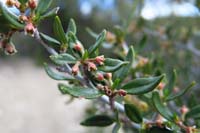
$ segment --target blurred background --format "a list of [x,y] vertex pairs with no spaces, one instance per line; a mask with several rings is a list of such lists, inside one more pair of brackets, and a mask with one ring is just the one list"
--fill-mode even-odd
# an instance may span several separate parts
[[[52,7],[59,6],[60,10],[58,13],[63,23],[64,28],[66,29],[70,18],[74,18],[77,25],[79,40],[87,47],[94,43],[94,38],[89,35],[85,28],[89,28],[98,34],[103,29],[113,32],[114,25],[119,25],[127,28],[126,40],[129,45],[133,45],[138,54],[149,59],[165,73],[169,73],[172,69],[176,69],[178,73],[178,77],[177,86],[184,87],[194,79],[198,84],[194,90],[194,95],[199,95],[200,81],[200,46],[199,42],[200,38],[200,14],[199,10],[200,6],[200,0],[138,0],[136,3],[136,0],[54,0]],[[69,132],[81,133],[88,132],[88,129],[82,127],[78,124],[85,114],[83,109],[91,103],[86,100],[77,100],[73,103],[68,105],[65,104],[68,98],[61,96],[56,87],[57,82],[50,79],[45,73],[42,67],[43,62],[49,62],[48,55],[43,47],[30,37],[20,34],[16,34],[13,39],[16,45],[18,52],[15,56],[5,56],[1,51],[0,56],[0,132],[5,133],[55,133],[53,132],[61,133]],[[53,19],[49,19],[41,22],[39,30],[53,37],[52,28]],[[110,50],[102,48],[102,51],[105,55],[112,56]]]

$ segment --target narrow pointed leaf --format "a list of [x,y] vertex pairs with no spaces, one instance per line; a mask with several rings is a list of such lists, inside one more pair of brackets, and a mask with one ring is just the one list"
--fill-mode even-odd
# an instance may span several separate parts
[[41,15],[41,14],[45,13],[50,6],[53,0],[39,0],[38,5],[36,11],[36,13]]
[[189,118],[200,119],[200,105],[198,105],[194,107],[185,115],[186,120],[187,119]]
[[142,123],[143,120],[140,112],[134,105],[130,104],[126,104],[124,105],[125,109],[125,112],[129,119],[134,122],[137,123]]
[[137,95],[147,93],[151,91],[157,87],[157,86],[161,81],[164,77],[164,75],[160,75],[162,76],[155,77],[143,78],[139,78],[131,81],[123,86],[122,87],[123,89],[127,91],[128,94],[132,94]]
[[122,67],[123,66],[128,64],[130,62],[125,61],[117,60],[119,59],[106,58],[104,62],[104,65],[99,67],[99,71],[100,70],[107,72],[112,72],[116,71]]
[[127,55],[125,59],[125,61],[128,61],[130,63],[125,66],[121,68],[115,73],[114,77],[117,78],[119,78],[122,82],[124,78],[125,79],[128,74],[129,71],[132,66],[135,56],[135,53],[133,47],[130,47]]
[[58,83],[58,87],[62,94],[69,94],[75,97],[83,97],[87,99],[92,99],[97,98],[101,96],[102,96],[102,94],[99,90],[90,88],[87,88],[79,86],[72,86],[74,87],[66,85],[60,83],[59,85]]
[[77,30],[75,22],[73,19],[70,19],[67,31],[66,33],[70,32],[74,33],[74,36],[76,34]]
[[43,15],[42,14],[41,19],[47,18],[51,17],[56,16],[59,9],[59,7],[55,7],[57,8],[54,8]]
[[167,85],[164,89],[165,96],[168,96],[172,91],[173,93],[173,91],[175,84],[177,76],[176,70],[172,70],[174,71],[172,72],[170,78],[169,76],[169,81]]
[[62,44],[66,44],[67,46],[67,39],[64,32],[60,19],[57,15],[54,20],[53,28],[54,32],[54,33],[57,38]]
[[53,38],[49,36],[42,33],[40,33],[40,36],[43,41],[49,45],[53,47],[61,48],[60,47],[60,42]]
[[173,115],[170,111],[163,103],[161,100],[158,92],[153,92],[152,96],[152,100],[155,108],[163,117],[170,121],[173,121]]
[[77,62],[76,58],[69,54],[65,53],[62,54],[49,56],[51,57],[49,58],[55,63],[61,65],[63,65],[67,63],[70,64],[75,64]]
[[48,77],[52,77],[50,78],[57,80],[73,80],[75,79],[71,76],[65,76],[55,72],[45,63],[44,65],[46,73],[50,76]]
[[176,94],[172,94],[166,97],[166,101],[168,101],[173,100],[182,96],[187,92],[193,87],[194,87],[196,83],[194,82],[193,81],[190,85]]
[[114,120],[108,116],[104,115],[95,115],[97,116],[93,116],[88,118],[82,122],[81,121],[81,125],[86,126],[92,126],[103,127],[108,126],[112,124],[113,124]]
[[97,38],[98,38],[98,34],[93,31],[89,28],[86,28],[86,30],[92,37]]
[[100,47],[100,46],[103,42],[106,36],[106,30],[103,30],[98,37],[94,45],[91,46],[88,51],[90,56],[91,55]]

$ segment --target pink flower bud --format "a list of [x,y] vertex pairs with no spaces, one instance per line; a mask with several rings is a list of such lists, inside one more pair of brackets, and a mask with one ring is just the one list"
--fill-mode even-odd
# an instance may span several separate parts
[[105,79],[104,78],[103,74],[99,73],[97,75],[97,80],[101,81]]
[[112,79],[112,73],[106,73],[105,76],[107,79]]
[[37,7],[37,2],[34,0],[29,0],[28,3],[29,8],[34,9]]
[[165,86],[165,84],[161,82],[160,84],[159,82],[158,88],[159,90],[163,90]]
[[103,64],[105,60],[104,55],[100,56],[98,56],[95,58],[95,62],[100,65],[104,65]]
[[27,16],[23,15],[20,15],[19,18],[20,21],[23,22],[27,22],[28,20]]
[[77,75],[79,70],[79,64],[75,64],[72,68],[72,73],[73,75]]
[[119,91],[118,89],[118,95],[121,96],[126,96],[127,92],[124,90],[120,89]]
[[184,105],[183,105],[180,110],[181,114],[185,114],[190,110]]
[[87,66],[88,64],[88,71],[96,71],[97,69],[96,65],[92,62],[88,62]]
[[27,23],[27,25],[25,27],[25,31],[26,35],[27,33],[31,35],[33,35],[36,29],[35,28],[33,24],[31,23]]
[[81,51],[82,50],[82,46],[78,43],[74,45],[74,49],[77,51]]

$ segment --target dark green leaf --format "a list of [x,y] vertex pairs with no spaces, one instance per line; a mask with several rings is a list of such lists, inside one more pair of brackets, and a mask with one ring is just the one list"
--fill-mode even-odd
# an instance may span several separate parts
[[55,7],[57,8],[54,8],[43,15],[42,14],[41,19],[47,18],[50,17],[56,16],[59,9],[59,7]]
[[130,63],[125,66],[119,69],[114,75],[115,78],[118,78],[122,81],[125,79],[129,72],[130,68],[131,68],[135,57],[135,53],[133,47],[130,47],[127,55],[125,59],[125,61],[128,61]]
[[26,4],[28,1],[29,0],[17,0],[22,4]]
[[75,22],[73,19],[70,19],[68,26],[68,28],[66,33],[71,32],[75,35],[76,35],[77,30]]
[[99,67],[99,71],[100,70],[107,72],[113,72],[119,69],[123,66],[128,64],[130,62],[125,61],[117,60],[119,59],[106,58],[104,62],[104,65]]
[[123,89],[127,91],[128,94],[135,94],[135,95],[147,93],[151,91],[157,87],[157,86],[161,81],[164,77],[164,75],[160,75],[162,76],[154,77],[144,78],[140,78],[133,80],[129,82],[123,86],[122,87]]
[[45,13],[50,6],[53,0],[39,0],[38,5],[36,11],[36,13],[41,15],[41,14]]
[[174,100],[175,99],[182,96],[194,86],[195,86],[196,83],[194,82],[193,81],[190,85],[176,94],[172,94],[166,97],[166,101]]
[[164,89],[165,96],[168,96],[172,91],[173,93],[173,91],[175,84],[177,75],[176,70],[172,70],[174,71],[172,72],[170,78],[169,76],[169,81],[167,85]]
[[65,53],[57,55],[54,55],[50,56],[51,60],[57,64],[62,65],[67,64],[65,63],[71,64],[75,64],[77,62],[76,58],[69,54]]
[[103,30],[98,37],[94,45],[91,46],[88,51],[90,56],[91,55],[100,47],[100,46],[103,42],[105,38],[106,34],[106,30]]
[[200,119],[200,105],[198,105],[194,107],[185,115],[186,119],[190,118],[199,119]]
[[52,79],[59,80],[73,80],[75,79],[71,76],[65,76],[55,72],[52,70],[51,69],[45,62],[44,65],[46,73],[50,76],[48,77],[51,77]]
[[165,118],[170,121],[173,121],[174,118],[172,113],[170,111],[163,103],[163,101],[161,101],[160,97],[158,92],[153,92],[152,97],[152,99],[154,106],[159,113]]
[[69,94],[75,97],[83,97],[87,99],[92,99],[97,98],[101,96],[102,96],[102,94],[99,90],[90,88],[87,88],[79,86],[80,87],[76,86],[72,87],[72,86],[65,85],[60,83],[59,85],[58,83],[58,87],[62,94]]
[[126,104],[124,105],[125,109],[125,112],[126,114],[130,120],[136,123],[142,123],[143,120],[142,119],[141,113],[140,112],[134,105],[130,104]]
[[61,48],[60,47],[60,42],[53,38],[49,36],[42,33],[40,33],[40,36],[43,41],[49,45],[53,47]]
[[103,127],[108,126],[112,124],[113,124],[114,120],[108,116],[104,115],[95,115],[97,116],[93,116],[88,118],[82,122],[81,121],[81,125],[86,126],[92,126]]
[[61,22],[58,16],[56,16],[54,20],[53,28],[55,36],[56,36],[59,41],[63,44],[67,45],[67,39],[64,32]]

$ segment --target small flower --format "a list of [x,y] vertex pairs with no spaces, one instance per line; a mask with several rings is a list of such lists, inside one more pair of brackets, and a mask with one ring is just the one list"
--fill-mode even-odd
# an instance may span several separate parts
[[103,81],[104,79],[104,78],[103,74],[99,73],[97,75],[97,80],[99,81]]
[[163,90],[165,86],[165,84],[161,82],[161,84],[160,82],[157,88],[159,89],[157,90]]
[[185,114],[190,110],[184,105],[183,105],[180,110],[181,114]]
[[119,91],[118,89],[118,95],[121,96],[126,96],[127,92],[124,90],[120,89]]
[[82,47],[80,43],[76,43],[74,46],[74,49],[77,51],[81,51],[82,49]]
[[112,73],[106,73],[105,76],[105,78],[110,79],[112,79]]
[[36,29],[35,28],[33,24],[31,23],[27,23],[27,26],[26,24],[24,31],[25,29],[25,34],[27,34],[27,33],[31,35],[32,36],[33,36]]
[[72,68],[72,73],[73,75],[77,75],[79,70],[79,63],[76,63]]
[[28,1],[28,5],[31,9],[35,9],[37,6],[37,2],[34,0],[30,0]]
[[16,4],[14,3],[17,1],[13,0],[6,0],[6,5],[9,7],[11,7]]
[[23,15],[20,15],[19,18],[20,21],[23,22],[27,22],[28,20],[27,16]]
[[87,66],[88,64],[88,71],[96,71],[97,69],[96,65],[92,62],[88,62]]
[[106,32],[106,41],[109,43],[114,43],[116,41],[116,37],[113,33],[109,32]]
[[95,62],[100,65],[104,65],[103,64],[105,60],[104,55],[100,56],[98,56],[95,58]]

